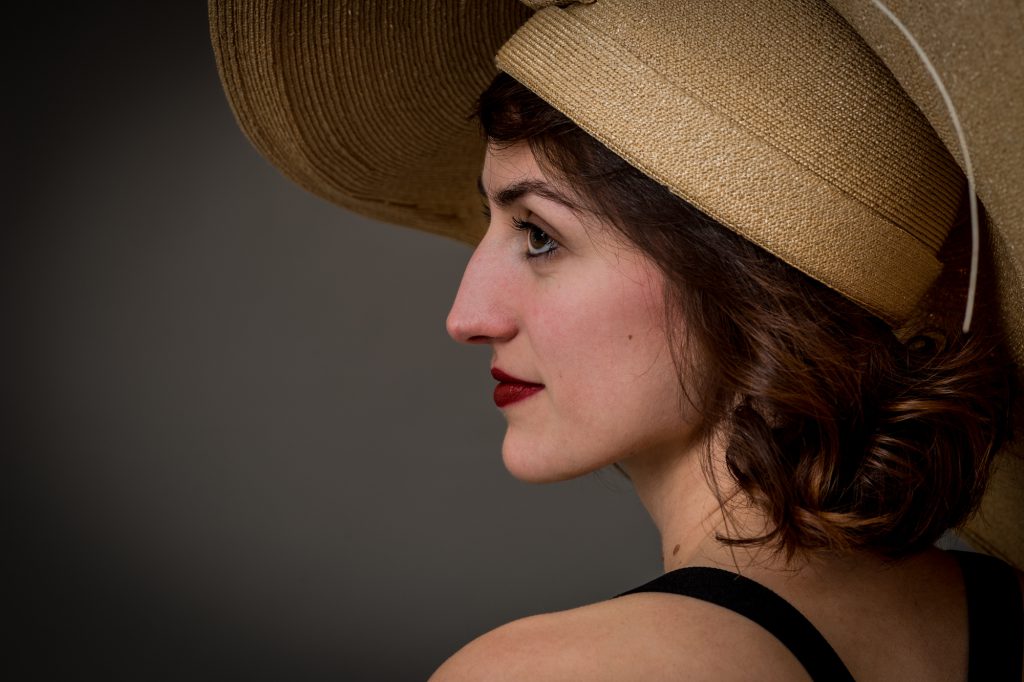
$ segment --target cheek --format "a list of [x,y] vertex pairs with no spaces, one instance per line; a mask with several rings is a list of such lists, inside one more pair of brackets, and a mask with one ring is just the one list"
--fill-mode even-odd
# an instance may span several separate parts
[[589,287],[580,287],[580,295],[571,298],[563,295],[554,297],[558,305],[534,307],[533,318],[539,327],[531,336],[537,358],[543,361],[542,370],[550,383],[553,398],[558,399],[558,409],[589,422],[607,420],[611,411],[632,410],[654,399],[663,400],[674,395],[675,374],[662,320],[661,289],[642,278],[646,273],[637,273],[627,277],[606,278]]

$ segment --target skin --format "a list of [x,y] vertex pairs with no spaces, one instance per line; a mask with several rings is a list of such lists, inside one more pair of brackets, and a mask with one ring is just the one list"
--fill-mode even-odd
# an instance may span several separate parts
[[[549,482],[578,477],[614,463],[624,467],[669,547],[667,569],[717,550],[717,543],[706,541],[718,526],[719,503],[706,484],[698,459],[705,445],[695,436],[700,419],[695,407],[685,398],[670,353],[663,303],[665,278],[650,259],[596,217],[532,192],[504,207],[493,200],[503,189],[524,181],[542,181],[573,201],[572,190],[546,176],[525,143],[503,148],[488,146],[480,180],[491,210],[488,230],[470,259],[447,320],[447,331],[459,343],[491,345],[492,365],[522,380],[545,385],[541,392],[502,408],[508,425],[502,448],[503,463],[514,476],[528,482]],[[515,219],[531,221],[538,229],[529,234],[512,226]],[[550,257],[525,258],[528,253],[550,252]],[[732,555],[717,558],[730,562]]]
[[[695,419],[692,408],[684,404],[666,338],[662,302],[663,277],[651,261],[636,249],[616,241],[611,231],[592,216],[582,215],[550,199],[530,193],[506,208],[493,205],[489,229],[469,261],[447,321],[448,333],[459,342],[492,346],[492,365],[522,380],[544,384],[543,391],[502,408],[508,424],[502,450],[504,463],[512,474],[523,481],[542,482],[571,479],[624,459],[691,450]],[[524,145],[504,150],[488,150],[481,179],[490,195],[521,180],[547,180]],[[529,235],[513,227],[513,218],[530,221],[540,228]],[[535,252],[548,250],[545,256],[526,258],[531,246]]]
[[[718,482],[727,481],[716,437],[709,448],[695,436],[700,414],[684,397],[669,350],[662,302],[665,280],[650,260],[630,244],[624,243],[599,218],[530,192],[505,206],[494,200],[504,188],[525,180],[544,181],[573,200],[572,191],[544,175],[526,144],[501,149],[489,146],[480,179],[491,212],[488,230],[470,260],[446,323],[449,334],[460,343],[491,345],[493,365],[522,380],[544,384],[544,390],[502,409],[508,425],[501,452],[507,469],[521,481],[546,482],[576,477],[615,463],[623,467],[661,535],[665,570],[703,564],[740,572],[775,591],[807,616],[829,641],[858,680],[963,680],[967,670],[966,612],[960,571],[951,557],[934,549],[895,563],[866,551],[834,556],[820,553],[790,561],[765,551],[728,548],[714,538],[725,529],[720,506],[700,467],[701,454],[707,451]],[[476,639],[446,661],[431,679],[435,682],[478,680],[772,680],[808,679],[801,666],[774,637],[735,613],[679,595],[639,594],[513,621]],[[730,527],[738,534],[757,532],[765,523],[757,513],[737,507]],[[513,219],[532,221],[538,228],[529,233],[514,228]],[[551,257],[527,259],[526,252],[553,249]]]

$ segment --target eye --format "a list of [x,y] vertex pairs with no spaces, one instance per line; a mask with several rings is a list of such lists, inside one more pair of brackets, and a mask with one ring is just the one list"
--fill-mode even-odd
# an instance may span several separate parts
[[535,224],[513,217],[512,222],[515,229],[526,232],[527,236],[527,249],[526,258],[547,257],[551,257],[558,248],[558,243],[545,232]]

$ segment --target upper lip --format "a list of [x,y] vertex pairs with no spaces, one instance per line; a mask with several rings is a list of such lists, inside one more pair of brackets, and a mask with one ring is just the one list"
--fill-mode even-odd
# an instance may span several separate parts
[[491,367],[491,374],[494,379],[500,382],[510,383],[514,383],[533,386],[541,386],[544,384],[540,384],[523,380],[510,375],[496,367]]

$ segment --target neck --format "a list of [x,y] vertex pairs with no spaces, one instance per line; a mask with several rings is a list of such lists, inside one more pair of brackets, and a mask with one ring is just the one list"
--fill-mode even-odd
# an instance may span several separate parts
[[[748,507],[733,508],[727,526],[719,501],[701,467],[701,458],[707,456],[701,445],[673,455],[635,457],[622,463],[639,497],[655,524],[661,537],[663,566],[665,572],[688,566],[711,566],[742,574],[776,590],[784,589],[791,593],[795,588],[790,579],[800,577],[803,590],[819,589],[818,596],[827,595],[838,583],[858,580],[858,576],[868,576],[871,580],[881,570],[897,564],[870,550],[835,553],[822,551],[798,555],[789,561],[783,555],[762,547],[728,546],[715,538],[721,535],[740,537],[763,533],[766,521],[762,514]],[[729,492],[729,480],[721,451],[713,449],[711,455],[716,479],[725,494]]]
[[[631,459],[622,463],[641,501],[658,529],[661,538],[663,565],[666,572],[680,567],[697,565],[716,566],[738,571],[775,562],[769,552],[756,548],[732,547],[717,541],[716,535],[724,535],[727,527],[719,501],[701,467],[701,459],[706,456],[705,445],[694,445],[681,455],[677,452],[660,456],[648,455]],[[763,516],[753,510],[734,511],[727,521],[732,535],[748,533],[764,526]],[[715,477],[724,493],[729,490],[729,477],[724,468],[722,453],[712,447],[711,459]]]

